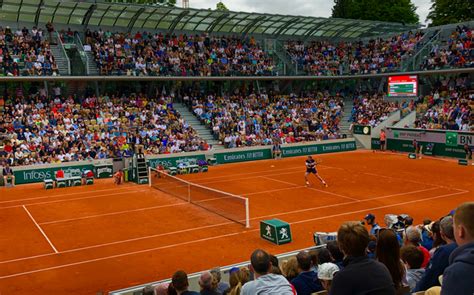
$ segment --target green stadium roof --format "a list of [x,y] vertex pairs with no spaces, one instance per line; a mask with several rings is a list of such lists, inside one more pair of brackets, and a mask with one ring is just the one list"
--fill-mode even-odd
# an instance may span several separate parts
[[196,9],[184,9],[176,7],[141,5],[101,2],[86,0],[79,1],[67,0],[0,0],[0,23],[10,22],[43,24],[51,20],[55,25],[72,26],[121,27],[125,30],[146,30],[204,32],[228,34],[255,34],[276,36],[314,38],[322,37],[327,38],[361,38],[401,32],[417,28],[416,26],[397,23],[327,18],[253,13]]

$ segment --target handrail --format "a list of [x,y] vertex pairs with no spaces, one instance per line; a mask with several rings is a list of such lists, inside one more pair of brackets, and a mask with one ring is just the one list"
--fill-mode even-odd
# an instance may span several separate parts
[[59,46],[67,62],[67,67],[68,65],[67,71],[68,69],[67,73],[70,77],[71,75],[71,67],[70,60],[64,47],[64,44],[57,31],[55,31],[55,35],[58,41]]
[[83,44],[79,34],[76,32],[74,35],[74,43],[75,43],[81,59],[85,65],[86,74],[88,77],[89,73],[89,58],[87,53],[85,52]]
[[422,46],[414,56],[408,61],[407,65],[410,65],[408,64],[412,63],[412,69],[415,70],[416,66],[415,67],[415,63],[418,57],[428,46],[433,44],[434,41],[438,41],[437,40],[440,35],[442,31],[442,29],[439,29],[437,33],[430,38],[427,43]]

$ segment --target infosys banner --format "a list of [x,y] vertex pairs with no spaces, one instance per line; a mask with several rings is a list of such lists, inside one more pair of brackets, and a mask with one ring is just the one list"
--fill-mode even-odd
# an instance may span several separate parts
[[88,170],[93,170],[94,167],[92,163],[90,164],[69,166],[65,165],[52,166],[43,168],[30,168],[35,166],[24,167],[29,169],[22,169],[13,167],[15,178],[15,184],[23,184],[30,183],[41,182],[45,179],[54,179],[55,174],[60,168],[66,173],[77,174],[81,175],[83,171]]
[[289,146],[282,146],[282,153],[283,157],[289,157],[309,155],[339,152],[350,151],[356,150],[356,146],[355,141],[350,141],[346,142],[322,143],[318,144],[306,145],[296,146],[298,145]]
[[206,158],[204,154],[196,154],[191,156],[165,157],[158,157],[154,158],[152,157],[148,157],[147,159],[149,166],[154,168],[158,165],[162,165],[165,167],[177,167],[179,162],[184,161],[191,161],[196,162],[199,160],[205,160]]
[[464,158],[465,154],[463,148],[464,144],[468,144],[472,148],[474,145],[474,133],[470,132],[463,132],[439,130],[427,130],[398,128],[388,128],[386,133],[387,137],[387,149],[406,152],[414,152],[413,140],[416,140],[423,148],[423,152],[427,151],[435,155],[459,158]]

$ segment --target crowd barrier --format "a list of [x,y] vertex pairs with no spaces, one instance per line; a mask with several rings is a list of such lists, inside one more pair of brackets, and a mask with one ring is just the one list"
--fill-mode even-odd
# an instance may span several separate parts
[[[261,146],[254,147],[227,149],[219,151],[194,152],[175,154],[166,154],[145,156],[149,166],[155,167],[159,164],[166,166],[177,166],[177,161],[190,160],[215,160],[217,164],[222,164],[249,161],[272,159],[272,146]],[[113,159],[106,159],[104,160],[81,161],[56,164],[35,165],[12,167],[15,177],[15,182],[17,185],[22,184],[42,182],[46,179],[54,178],[55,172],[61,168],[66,173],[80,173],[86,170],[93,170],[96,178],[112,177],[113,171]],[[350,151],[355,150],[356,146],[354,139],[339,139],[337,140],[329,140],[318,142],[310,142],[282,145],[282,157],[288,157]]]
[[467,132],[448,130],[429,130],[419,129],[401,128],[389,127],[386,132],[387,140],[387,150],[390,150],[402,152],[414,152],[413,141],[416,139],[419,145],[423,146],[422,153],[427,155],[440,156],[465,159],[466,155],[464,149],[464,144],[468,144],[472,149],[474,145],[474,132]]
[[[140,294],[144,287],[149,285],[156,286],[161,283],[170,283],[172,279],[164,279],[166,280],[157,281],[146,284],[141,285],[119,290],[109,292],[108,295],[131,295]],[[277,255],[276,255],[279,261],[280,266],[284,261],[296,256],[299,252],[305,250],[309,251],[326,247],[326,245],[320,245],[298,250]],[[222,277],[221,281],[225,282],[229,282],[229,272],[232,268],[237,267],[239,268],[244,267],[249,267],[251,261],[247,261],[219,268],[221,272]],[[203,271],[195,273],[189,274],[188,273],[189,289],[190,290],[199,292],[200,288],[198,281],[199,281],[200,276]],[[170,271],[170,277],[172,274]]]

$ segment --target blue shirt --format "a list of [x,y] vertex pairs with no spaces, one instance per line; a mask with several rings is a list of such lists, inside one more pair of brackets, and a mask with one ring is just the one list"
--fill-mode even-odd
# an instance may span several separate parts
[[295,278],[291,281],[292,285],[294,286],[296,290],[298,295],[310,295],[315,292],[321,291],[324,289],[323,288],[317,276],[317,273],[313,271],[306,271],[302,272]]

